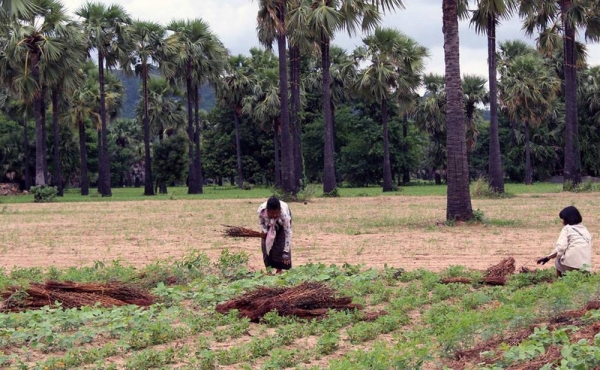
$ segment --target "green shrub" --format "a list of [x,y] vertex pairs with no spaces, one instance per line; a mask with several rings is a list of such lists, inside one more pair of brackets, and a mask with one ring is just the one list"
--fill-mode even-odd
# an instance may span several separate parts
[[597,186],[591,179],[584,182],[582,182],[576,185],[574,185],[572,181],[568,180],[564,182],[563,186],[563,190],[567,192],[572,192],[576,193],[589,192],[599,191],[600,190],[599,186]]
[[253,189],[253,185],[245,181],[244,181],[242,185],[242,189],[245,190],[251,190]]
[[338,188],[336,187],[331,191],[323,194],[323,197],[334,198],[334,197],[338,197],[340,196]]
[[56,197],[58,192],[56,187],[43,185],[41,186],[34,186],[30,188],[31,192],[34,196],[34,202],[38,203],[53,202]]
[[473,183],[471,187],[471,196],[474,198],[500,199],[503,198],[511,198],[515,195],[506,192],[502,193],[497,192],[493,190],[490,186],[489,182],[481,177]]

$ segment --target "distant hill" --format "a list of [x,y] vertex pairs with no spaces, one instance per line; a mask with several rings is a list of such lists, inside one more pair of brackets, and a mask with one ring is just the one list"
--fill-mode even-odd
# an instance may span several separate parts
[[[112,73],[122,81],[124,88],[124,97],[123,106],[120,117],[130,119],[135,117],[135,109],[140,98],[139,94],[141,87],[141,79],[138,77],[125,75],[125,73],[119,70],[113,70]],[[216,102],[215,92],[209,85],[205,85],[200,88],[201,103],[200,107],[201,109],[210,110],[215,106]]]

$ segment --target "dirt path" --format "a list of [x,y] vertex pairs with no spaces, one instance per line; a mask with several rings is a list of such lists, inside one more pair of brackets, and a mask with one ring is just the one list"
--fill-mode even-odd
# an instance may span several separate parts
[[[484,211],[486,220],[484,224],[446,226],[443,222],[445,215],[445,197],[408,197],[404,196],[359,198],[317,199],[307,204],[291,204],[294,217],[293,261],[296,266],[312,262],[363,264],[374,267],[392,266],[408,269],[424,268],[436,271],[458,264],[482,270],[506,256],[514,256],[519,267],[551,251],[561,229],[557,214],[563,206],[574,204],[581,210],[585,223],[594,237],[600,229],[600,198],[595,194],[579,194],[562,193],[524,196],[501,200],[473,200],[473,208]],[[262,200],[241,200],[154,201],[38,204],[12,204],[4,206],[0,216],[0,267],[62,267],[91,265],[96,261],[120,260],[140,267],[159,259],[179,258],[193,250],[201,250],[214,259],[226,248],[249,253],[251,268],[263,268],[258,241],[229,239],[221,237],[221,223],[257,228],[255,211]],[[600,265],[600,249],[595,247],[593,261],[596,270]]]

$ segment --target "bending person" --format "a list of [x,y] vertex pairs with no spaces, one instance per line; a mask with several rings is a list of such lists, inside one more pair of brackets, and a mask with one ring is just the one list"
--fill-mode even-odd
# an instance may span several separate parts
[[291,255],[292,221],[291,212],[287,203],[281,201],[276,197],[272,196],[257,209],[259,224],[261,228],[262,238],[261,244],[264,263],[267,268],[271,267],[276,269],[276,273],[280,273],[284,270],[292,268]]

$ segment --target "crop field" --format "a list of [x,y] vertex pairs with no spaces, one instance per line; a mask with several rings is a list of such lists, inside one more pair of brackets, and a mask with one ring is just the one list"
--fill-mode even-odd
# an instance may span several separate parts
[[[26,299],[25,289],[31,284],[49,281],[71,281],[85,283],[123,283],[151,292],[156,302],[147,308],[137,306],[65,308],[56,305],[36,310],[0,313],[0,366],[18,369],[62,369],[66,368],[119,369],[171,368],[190,369],[541,369],[600,369],[600,275],[596,272],[600,259],[597,247],[593,255],[594,274],[573,272],[557,280],[552,268],[534,266],[534,258],[550,252],[560,231],[559,210],[574,203],[581,211],[586,225],[595,237],[600,226],[600,201],[595,193],[556,193],[528,191],[507,199],[473,199],[479,221],[465,224],[446,223],[444,196],[408,194],[345,197],[290,204],[294,215],[293,269],[279,276],[265,273],[257,240],[222,237],[222,224],[256,228],[255,212],[260,198],[196,199],[130,200],[102,202],[62,202],[50,204],[0,203],[0,290],[16,287],[11,303]],[[261,287],[280,288],[297,286],[308,281],[324,283],[342,297],[350,297],[357,308],[330,312],[324,319],[305,319],[268,312],[257,324],[235,312],[216,313],[215,306]],[[502,286],[490,286],[483,283],[485,270],[506,257],[515,257],[517,269]],[[445,278],[466,277],[471,282],[445,284]],[[521,266],[534,271],[521,274]],[[368,314],[378,312],[376,319]]]

